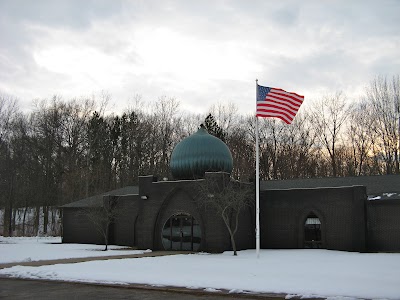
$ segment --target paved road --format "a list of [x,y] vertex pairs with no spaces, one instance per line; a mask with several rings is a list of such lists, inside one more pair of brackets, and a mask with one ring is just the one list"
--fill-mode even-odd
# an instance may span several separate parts
[[0,278],[0,299],[14,299],[18,300],[25,299],[42,299],[40,300],[55,299],[57,300],[66,299],[70,300],[75,299],[119,299],[162,300],[176,299],[181,300],[218,300],[241,299],[262,299],[279,300],[285,298],[262,296],[256,296],[226,295],[219,295],[195,293],[193,294],[185,292],[158,290],[148,290],[141,288],[133,288],[106,286],[75,283],[17,279],[5,278]]

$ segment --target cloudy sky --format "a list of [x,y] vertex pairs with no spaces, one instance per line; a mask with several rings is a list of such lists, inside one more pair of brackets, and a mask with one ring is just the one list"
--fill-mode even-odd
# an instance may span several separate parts
[[49,98],[56,94],[66,99],[100,94],[102,90],[111,94],[115,111],[126,108],[135,95],[141,95],[144,101],[157,99],[162,96],[173,97],[180,101],[182,109],[194,112],[205,112],[214,103],[234,102],[242,113],[255,112],[255,78],[262,85],[278,87],[305,95],[305,99],[310,101],[324,95],[342,91],[350,98],[357,98],[369,82],[379,75],[390,76],[400,73],[400,1],[272,1],[185,0],[179,1],[59,0],[0,0],[0,92],[19,97],[21,109],[29,110],[33,99]]

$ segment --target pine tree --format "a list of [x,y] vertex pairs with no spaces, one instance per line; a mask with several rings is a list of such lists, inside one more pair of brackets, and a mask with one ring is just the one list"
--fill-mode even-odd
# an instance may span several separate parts
[[222,129],[217,123],[215,120],[214,116],[210,113],[205,119],[204,122],[204,126],[208,132],[210,134],[220,139],[225,142],[226,140],[226,134]]

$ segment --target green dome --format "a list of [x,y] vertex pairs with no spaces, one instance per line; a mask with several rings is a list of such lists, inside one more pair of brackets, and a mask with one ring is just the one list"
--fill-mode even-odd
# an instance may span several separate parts
[[233,161],[231,153],[229,149],[225,143],[216,137],[211,135],[201,126],[198,131],[190,136],[185,138],[175,146],[171,156],[170,167],[172,174],[175,179],[184,179],[203,178],[205,172],[214,172],[223,171],[229,173],[231,173],[233,165]]

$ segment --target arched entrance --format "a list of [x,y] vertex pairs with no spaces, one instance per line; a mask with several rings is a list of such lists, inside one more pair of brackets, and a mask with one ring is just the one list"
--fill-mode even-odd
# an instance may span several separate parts
[[307,217],[304,224],[304,248],[322,248],[322,242],[321,223],[320,219],[313,213],[310,213]]
[[165,250],[196,251],[199,251],[201,240],[201,230],[200,225],[194,217],[189,214],[184,213],[180,213],[172,216],[167,220],[163,227],[161,235],[163,246]]

